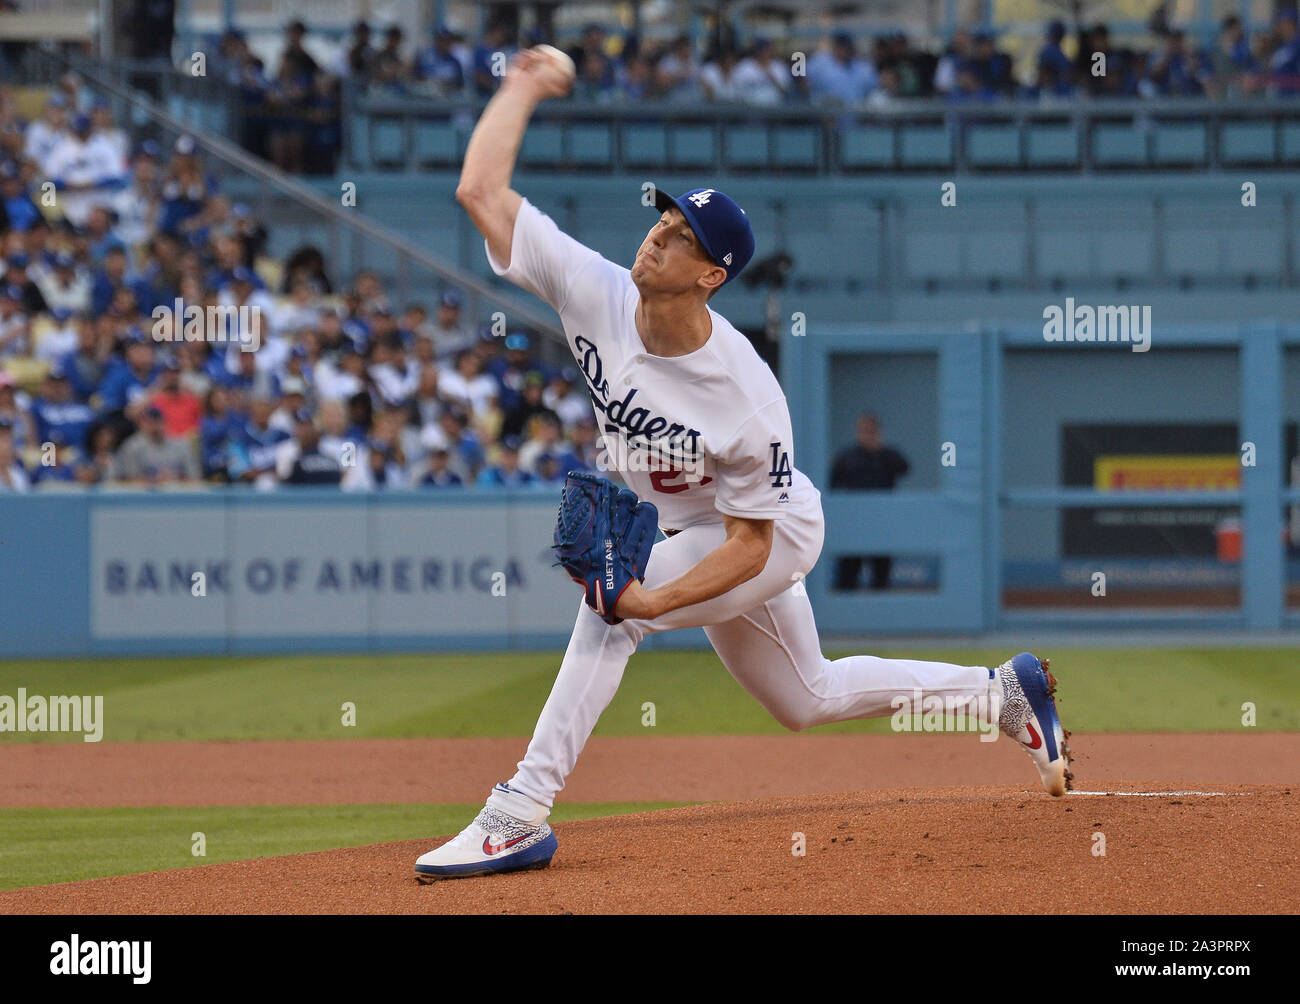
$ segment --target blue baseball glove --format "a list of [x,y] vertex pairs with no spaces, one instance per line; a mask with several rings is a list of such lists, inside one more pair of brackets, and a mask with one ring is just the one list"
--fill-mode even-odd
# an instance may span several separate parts
[[566,477],[554,535],[553,550],[558,560],[573,580],[585,586],[585,602],[609,624],[619,624],[622,619],[612,615],[618,600],[633,578],[643,581],[656,534],[658,518],[657,508],[651,502],[640,502],[633,492],[587,472],[570,472]]

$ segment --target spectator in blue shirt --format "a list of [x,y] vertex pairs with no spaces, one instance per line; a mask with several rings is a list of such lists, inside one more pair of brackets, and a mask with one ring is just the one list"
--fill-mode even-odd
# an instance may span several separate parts
[[234,409],[228,389],[216,384],[208,390],[203,417],[200,422],[199,439],[199,457],[204,477],[225,480],[227,475],[228,452],[229,444],[243,424],[244,418]]
[[1163,52],[1151,54],[1148,59],[1144,96],[1168,96],[1175,97],[1200,95],[1203,91],[1198,75],[1195,57],[1186,51],[1184,32],[1172,30],[1166,35]]
[[505,353],[490,360],[483,369],[495,379],[500,387],[498,402],[503,411],[508,412],[520,403],[522,391],[526,377],[538,368],[532,357],[530,336],[522,332],[512,332],[507,335],[504,341]]
[[87,450],[86,435],[95,418],[95,412],[89,405],[75,400],[65,368],[57,363],[49,371],[42,392],[33,403],[32,412],[40,442],[61,442],[73,446],[80,451]]
[[86,225],[86,235],[90,243],[91,259],[97,263],[101,262],[109,251],[116,248],[125,250],[125,244],[113,230],[116,220],[116,214],[111,210],[103,206],[96,206],[90,212]]
[[458,96],[465,90],[465,69],[452,50],[456,35],[444,27],[440,27],[434,32],[432,44],[418,51],[413,62],[413,76],[418,80],[428,81],[439,97]]
[[[1108,25],[1098,22],[1085,32],[1081,32],[1075,67],[1075,77],[1081,90],[1095,97],[1114,96],[1121,88],[1120,78],[1123,70],[1118,53],[1111,49]],[[1094,68],[1104,72],[1094,73]]]
[[276,448],[291,437],[286,430],[269,426],[269,419],[275,404],[267,397],[255,397],[251,403],[249,419],[238,428],[230,440],[227,451],[227,469],[231,480],[270,486],[275,484]]
[[54,448],[52,463],[45,463],[45,454],[43,446],[41,461],[34,466],[32,473],[33,483],[74,482],[78,480],[78,469],[80,462],[75,459],[68,443],[61,432],[56,432],[43,442],[51,443]]
[[128,278],[128,258],[124,248],[117,246],[108,250],[100,266],[93,275],[91,297],[92,313],[101,314],[107,311],[118,289],[127,289],[133,293],[142,310],[151,310],[153,295],[147,284],[140,280]]
[[475,432],[469,428],[469,418],[467,412],[458,405],[448,405],[436,419],[450,450],[455,454],[453,459],[465,472],[474,472],[484,463],[484,449]]
[[1270,74],[1277,94],[1281,96],[1290,96],[1300,93],[1300,38],[1297,31],[1297,14],[1294,9],[1279,11],[1275,20],[1275,30],[1279,44],[1272,57],[1270,65]]
[[614,88],[618,69],[609,57],[606,48],[606,31],[599,23],[591,22],[584,27],[579,44],[567,52],[573,60],[580,79],[587,73],[587,88],[598,93],[606,93]]
[[827,100],[849,105],[862,103],[877,85],[876,71],[870,62],[857,54],[854,40],[850,34],[840,31],[832,36],[830,50],[821,49],[809,60],[808,71],[810,93],[813,100]]
[[530,486],[534,480],[531,474],[520,469],[518,456],[519,440],[514,437],[506,437],[501,443],[495,463],[488,465],[480,472],[477,483],[480,487],[514,489]]
[[16,165],[7,160],[0,167],[0,193],[4,214],[4,221],[10,229],[24,234],[35,223],[42,218],[39,210],[29,195]]
[[450,456],[449,451],[443,448],[436,448],[430,451],[428,462],[428,469],[420,482],[421,487],[441,488],[463,487],[463,480],[456,472],[450,469]]
[[1051,94],[1063,96],[1071,93],[1074,76],[1074,65],[1064,52],[1061,45],[1066,33],[1065,25],[1059,20],[1054,20],[1049,25],[1046,33],[1045,42],[1039,53],[1037,63],[1040,93],[1045,90]]
[[955,104],[978,103],[995,101],[998,93],[982,82],[973,64],[961,67],[957,74],[957,85],[949,94],[949,101]]
[[94,325],[89,319],[83,318],[77,322],[77,348],[61,357],[59,363],[67,377],[74,395],[79,401],[87,401],[100,385],[111,363],[107,347],[101,349],[98,335]]
[[203,172],[196,156],[197,145],[191,136],[180,136],[174,146],[174,155],[161,185],[162,202],[160,207],[158,227],[164,233],[179,235],[181,224],[202,211],[205,201],[215,190],[215,185]]
[[155,358],[154,345],[149,336],[138,327],[132,327],[127,334],[123,356],[110,363],[109,368],[99,389],[101,414],[111,414],[121,412],[137,397],[143,394],[155,381],[161,369]]
[[[499,86],[509,62],[515,51],[514,47],[507,44],[509,36],[508,29],[503,23],[497,22],[489,26],[480,43],[473,51],[473,63],[472,67],[474,92],[480,97],[490,97]],[[499,73],[492,72],[499,69]]]
[[[979,81],[981,91],[996,96],[1003,96],[1010,93],[1014,85],[1010,58],[996,49],[996,36],[990,30],[976,34],[974,54],[970,67]],[[1063,61],[1068,71],[1068,61],[1062,56]]]

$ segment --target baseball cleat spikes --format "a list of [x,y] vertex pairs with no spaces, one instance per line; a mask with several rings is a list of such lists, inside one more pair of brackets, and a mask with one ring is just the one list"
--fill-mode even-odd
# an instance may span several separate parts
[[1071,752],[1068,742],[1069,734],[1061,726],[1054,699],[1057,682],[1049,670],[1050,660],[1040,660],[1031,653],[1023,652],[998,667],[997,674],[1000,691],[999,729],[1019,743],[1034,763],[1044,788],[1049,794],[1059,797],[1072,787]]
[[[1071,734],[1069,730],[1062,728],[1062,739],[1060,745],[1066,762],[1064,775],[1066,791],[1072,790],[1074,777],[1070,768],[1072,764],[1072,753],[1069,743]],[[1057,680],[1050,671],[1050,659],[1045,658],[1040,661],[1048,680],[1047,695],[1054,700],[1057,687]]]

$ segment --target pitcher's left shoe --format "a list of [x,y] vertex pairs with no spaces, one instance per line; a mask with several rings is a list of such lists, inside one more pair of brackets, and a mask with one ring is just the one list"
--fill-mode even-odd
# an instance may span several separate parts
[[1049,659],[1040,660],[1030,653],[1026,652],[1015,656],[997,668],[993,685],[999,693],[994,694],[1000,702],[999,727],[1002,732],[1018,742],[1034,762],[1046,791],[1053,796],[1063,796],[1071,786],[1069,735],[1061,726],[1054,701],[1056,681],[1049,671]]
[[[558,846],[556,838],[545,818],[549,811],[504,784],[498,784],[475,820],[453,839],[418,858],[414,866],[417,880],[426,883],[442,879],[466,877],[494,873],[536,869],[548,866]],[[531,817],[532,822],[525,822],[506,809]]]

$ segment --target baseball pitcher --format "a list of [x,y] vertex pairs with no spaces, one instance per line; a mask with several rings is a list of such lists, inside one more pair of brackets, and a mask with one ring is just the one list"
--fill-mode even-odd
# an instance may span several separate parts
[[[510,187],[514,165],[530,116],[540,101],[566,94],[573,80],[565,63],[540,48],[519,52],[471,135],[456,196],[485,238],[487,258],[495,273],[536,294],[557,311],[595,408],[606,452],[628,488],[588,475],[568,478],[555,533],[555,554],[585,590],[562,665],[516,775],[493,789],[482,812],[457,837],[418,858],[414,869],[420,881],[545,867],[558,847],[547,816],[639,643],[649,633],[701,626],[726,669],[785,727],[799,731],[819,724],[894,714],[898,695],[938,696],[950,707],[979,707],[1029,753],[1049,794],[1062,796],[1067,788],[1069,752],[1052,696],[1056,683],[1036,656],[1025,652],[994,668],[857,655],[832,661],[822,655],[813,611],[802,583],[823,549],[824,524],[819,491],[797,466],[787,402],[777,380],[742,334],[707,304],[712,295],[741,272],[754,253],[754,237],[744,210],[720,190],[700,187],[675,198],[656,191],[654,217],[628,268],[607,260],[561,231],[553,221]],[[656,522],[666,538],[654,545]]]

